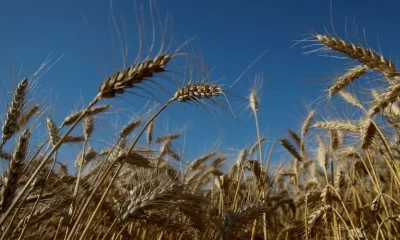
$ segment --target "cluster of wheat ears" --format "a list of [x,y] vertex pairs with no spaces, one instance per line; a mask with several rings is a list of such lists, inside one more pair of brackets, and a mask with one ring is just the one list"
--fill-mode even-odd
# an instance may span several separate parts
[[[171,73],[168,69],[176,57],[187,57],[179,51],[161,51],[155,56],[137,60],[133,65],[116,72],[102,82],[93,100],[84,108],[67,116],[60,125],[50,118],[46,119],[47,139],[40,145],[29,144],[35,125],[29,125],[43,106],[28,104],[29,79],[21,80],[15,90],[3,122],[0,146],[0,156],[8,165],[1,178],[0,213],[0,239],[93,239],[224,239],[400,239],[400,139],[397,133],[400,128],[400,108],[398,104],[400,93],[400,75],[393,62],[371,49],[345,41],[336,36],[313,34],[312,40],[319,43],[322,49],[340,53],[358,64],[337,78],[328,92],[329,97],[339,95],[351,105],[360,109],[360,120],[315,121],[316,111],[310,111],[299,133],[289,129],[288,138],[277,139],[264,157],[263,144],[266,139],[261,137],[258,124],[259,100],[255,90],[246,98],[254,114],[258,141],[250,148],[242,149],[227,171],[222,171],[222,166],[230,159],[222,152],[211,152],[195,160],[184,159],[171,146],[180,134],[162,136],[153,140],[154,125],[159,115],[172,104],[184,104],[220,105],[219,98],[226,99],[227,89],[210,82],[192,80],[177,89],[159,110],[148,119],[140,118],[133,120],[120,130],[112,147],[99,150],[90,147],[97,117],[113,108],[101,101],[123,95],[131,89],[143,90],[145,82],[154,82],[156,86],[161,86],[160,76],[166,76]],[[361,103],[355,95],[344,89],[354,81],[372,71],[388,81],[384,91],[372,91],[373,100],[371,104]],[[74,170],[68,170],[67,166],[57,161],[57,155],[62,147],[69,144],[82,144],[82,151],[77,154]],[[274,170],[270,167],[271,157],[275,144],[279,142],[291,158]],[[79,124],[83,124],[83,134],[76,136],[70,135]],[[175,161],[189,162],[176,168]],[[310,142],[316,143],[314,148]]]

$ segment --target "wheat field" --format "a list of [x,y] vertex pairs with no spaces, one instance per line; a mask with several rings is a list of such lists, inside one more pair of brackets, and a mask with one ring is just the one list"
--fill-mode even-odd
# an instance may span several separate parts
[[[205,74],[195,77],[191,70],[199,65],[189,48],[193,38],[175,47],[164,45],[143,49],[133,64],[125,66],[106,77],[92,92],[90,104],[65,116],[60,124],[49,117],[40,122],[47,107],[35,102],[29,93],[36,75],[20,80],[13,91],[7,111],[2,113],[3,120],[0,147],[0,156],[8,167],[2,173],[0,184],[0,239],[118,240],[127,239],[181,240],[304,239],[400,239],[400,104],[400,73],[393,62],[377,51],[333,34],[312,32],[303,43],[317,46],[310,53],[332,53],[345,58],[346,68],[323,94],[334,105],[337,98],[341,98],[349,106],[361,110],[358,119],[322,119],[325,113],[311,109],[306,118],[297,120],[302,124],[300,129],[290,129],[267,147],[266,138],[260,131],[259,113],[263,115],[257,87],[249,90],[249,96],[237,96],[229,86],[220,85]],[[211,112],[218,108],[223,114],[233,115],[230,105],[231,98],[238,98],[248,106],[252,113],[257,141],[240,150],[237,156],[217,151],[211,151],[192,161],[176,151],[172,145],[183,133],[160,135],[155,131],[158,119],[172,104]],[[91,144],[102,139],[96,139],[94,133],[103,131],[96,126],[97,120],[113,109],[113,100],[128,95],[134,99],[141,94],[152,96],[152,88],[166,89],[160,78],[171,80],[176,89],[151,114],[132,118],[123,128],[116,130],[114,142],[103,149],[95,149]],[[367,90],[348,87],[368,75],[378,76],[379,87]],[[188,63],[189,70],[184,73],[186,81],[183,85],[172,80],[178,70],[174,69],[174,62],[180,59]],[[57,156],[71,143],[81,149],[68,163],[58,161]],[[279,146],[287,152],[287,158],[276,168],[272,154]],[[41,132],[46,140],[39,144],[31,139],[41,124],[45,126],[45,131]],[[360,100],[357,96],[360,91],[369,96]]]

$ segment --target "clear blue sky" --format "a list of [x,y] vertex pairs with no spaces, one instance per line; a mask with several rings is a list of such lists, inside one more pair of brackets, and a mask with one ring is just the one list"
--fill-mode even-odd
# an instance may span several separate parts
[[[314,102],[331,83],[333,75],[338,73],[349,61],[320,57],[315,54],[304,56],[304,43],[289,49],[294,40],[304,39],[311,29],[322,32],[325,27],[331,29],[330,0],[250,0],[246,1],[228,0],[221,1],[211,0],[192,1],[186,0],[158,0],[156,3],[163,17],[168,11],[173,17],[172,33],[177,41],[182,42],[196,35],[194,45],[202,50],[202,55],[208,68],[216,67],[213,73],[213,79],[225,78],[220,83],[228,84],[238,77],[242,72],[259,54],[268,48],[268,53],[259,61],[250,70],[232,90],[236,94],[247,96],[256,72],[262,71],[264,76],[260,114],[261,132],[270,141],[286,136],[288,128],[298,129],[307,114],[307,105]],[[109,0],[85,1],[20,0],[16,1],[1,1],[0,6],[0,80],[6,87],[12,84],[8,63],[18,69],[23,62],[21,77],[31,75],[51,52],[53,59],[63,56],[38,82],[37,100],[46,99],[46,103],[56,103],[49,113],[58,123],[77,105],[82,106],[82,99],[86,103],[96,95],[98,87],[104,78],[103,70],[112,71],[111,62],[117,63],[111,59],[106,60],[101,52],[113,53],[110,37],[108,18],[110,14]],[[249,110],[235,109],[240,120],[235,120],[227,114],[214,114],[215,120],[208,116],[206,111],[198,115],[190,105],[174,104],[163,116],[158,123],[160,134],[164,133],[166,124],[171,131],[189,123],[186,139],[185,152],[189,156],[212,150],[212,145],[217,139],[221,139],[220,149],[239,149],[253,144],[256,138],[254,123]],[[376,48],[378,36],[382,51],[389,58],[397,61],[399,36],[400,16],[398,12],[400,2],[396,0],[379,2],[370,0],[339,1],[333,1],[333,20],[336,29],[343,37],[346,19],[349,32],[354,28],[352,24],[354,17],[360,30],[365,26],[369,43]],[[133,61],[137,51],[137,32],[132,0],[114,0],[114,13],[117,18],[124,17],[128,34],[129,60]],[[119,119],[118,125],[123,125],[130,115],[142,107],[134,95],[125,95],[124,100],[111,101],[118,111],[107,115],[110,119],[99,127]],[[145,22],[150,26],[148,0],[137,0],[138,4],[144,4]],[[234,102],[234,106],[245,107],[245,103]],[[96,40],[101,47],[96,48]],[[3,96],[0,103],[4,107]]]

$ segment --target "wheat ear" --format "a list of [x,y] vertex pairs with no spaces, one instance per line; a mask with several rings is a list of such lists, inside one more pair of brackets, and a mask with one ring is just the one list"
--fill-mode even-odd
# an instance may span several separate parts
[[327,121],[323,122],[318,122],[314,124],[314,127],[319,128],[331,130],[336,130],[346,132],[358,133],[360,129],[360,127],[358,123],[357,122],[345,121]]
[[292,144],[286,139],[283,138],[279,140],[283,147],[294,157],[299,161],[303,161],[302,157],[301,156]]
[[25,79],[24,80],[20,82],[14,92],[13,98],[11,104],[11,105],[7,113],[6,118],[3,124],[2,129],[2,140],[0,146],[0,150],[7,140],[11,138],[14,133],[19,129],[18,125],[18,121],[22,113],[22,110],[24,106],[25,102],[26,91],[28,86],[28,81],[29,80]]
[[375,126],[372,122],[373,120],[368,117],[362,120],[361,121],[360,133],[361,145],[362,149],[366,149],[370,146],[377,131],[376,127]]
[[354,59],[356,59],[370,68],[380,72],[387,77],[391,78],[392,77],[399,76],[399,73],[398,73],[394,63],[390,60],[386,59],[383,55],[376,54],[372,49],[367,49],[361,46],[357,46],[353,43],[349,43],[339,38],[331,37],[324,35],[316,35],[317,40],[326,46],[332,49],[343,53]]
[[3,179],[3,185],[1,189],[0,208],[0,212],[4,212],[7,206],[10,202],[13,197],[12,197],[16,191],[16,187],[22,168],[23,162],[25,159],[28,148],[29,141],[30,135],[30,130],[26,130],[20,135],[17,147],[13,155],[11,160],[9,162],[9,167],[5,173]]
[[302,126],[301,133],[301,141],[300,148],[301,158],[304,160],[308,159],[307,158],[307,154],[305,146],[306,135],[308,132],[315,115],[315,110],[311,110],[313,111],[310,111],[307,117]]
[[66,117],[61,125],[61,127],[73,124],[78,118],[92,116],[103,112],[109,109],[110,105],[108,104],[104,105],[98,106],[92,108],[88,110],[86,109],[75,112]]
[[395,102],[395,101],[398,97],[400,94],[400,82],[396,84],[388,87],[386,91],[378,96],[372,103],[372,107],[369,109],[368,113],[371,117],[372,116],[379,112],[379,111],[384,109],[389,105]]
[[292,130],[290,128],[288,131],[290,136],[295,143],[296,143],[297,147],[300,147],[301,145],[301,138],[298,136],[299,135]]
[[344,75],[340,76],[337,80],[329,90],[329,97],[331,97],[343,89],[348,85],[364,74],[366,73],[369,68],[367,66],[363,65],[358,65],[348,70]]
[[115,73],[110,77],[104,81],[100,87],[98,95],[99,99],[110,98],[114,98],[118,94],[124,94],[125,89],[132,88],[146,80],[150,79],[152,77],[156,74],[164,72],[166,66],[170,61],[174,55],[162,54],[157,56],[153,59],[147,60],[136,65],[133,65],[127,68]]
[[153,139],[154,125],[154,121],[152,121],[149,126],[148,128],[147,135],[147,144],[149,145],[151,144]]
[[218,96],[222,94],[223,92],[222,88],[216,85],[212,85],[205,83],[201,83],[197,84],[188,84],[185,86],[177,90],[174,95],[173,100],[182,101],[180,102],[198,101],[202,99],[206,99]]

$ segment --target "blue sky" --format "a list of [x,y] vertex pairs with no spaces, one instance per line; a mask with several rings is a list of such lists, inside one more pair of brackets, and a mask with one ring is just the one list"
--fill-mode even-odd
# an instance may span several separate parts
[[[217,1],[213,0],[192,1],[184,0],[156,1],[163,20],[168,11],[173,17],[172,28],[168,29],[176,41],[173,46],[197,35],[191,46],[201,49],[201,54],[209,70],[213,68],[212,79],[222,79],[220,83],[230,85],[263,51],[269,49],[266,55],[253,66],[231,90],[236,94],[247,97],[256,73],[263,72],[264,79],[259,117],[262,135],[267,137],[269,142],[287,136],[287,128],[298,129],[308,110],[317,107],[324,109],[324,100],[318,100],[315,106],[315,98],[324,99],[323,93],[332,81],[332,77],[353,62],[304,54],[306,43],[290,48],[294,41],[306,38],[312,29],[322,33],[325,27],[331,31],[330,0],[283,0],[279,1],[257,0],[240,1],[234,0]],[[115,53],[120,57],[119,45],[115,51],[112,46],[109,23],[110,9],[109,1],[78,1],[23,0],[19,1],[1,1],[0,6],[0,79],[6,89],[11,89],[16,79],[10,75],[10,68],[21,69],[21,77],[31,75],[51,52],[53,60],[63,56],[38,82],[35,98],[39,101],[54,105],[47,114],[60,123],[67,114],[93,98],[105,76],[104,71],[111,73],[114,66],[121,66],[121,57],[117,61],[111,57]],[[206,110],[201,112],[186,104],[174,104],[163,114],[158,123],[158,134],[170,133],[179,128],[187,126],[184,152],[188,159],[213,149],[213,144],[218,141],[220,150],[229,151],[252,145],[256,138],[254,121],[245,102],[232,101],[238,119],[234,119],[227,114],[210,111],[212,118]],[[345,36],[345,24],[351,33],[357,23],[360,35],[365,25],[369,45],[377,49],[378,43],[385,55],[395,61],[398,57],[397,46],[400,39],[398,32],[400,20],[398,9],[400,2],[393,0],[384,1],[384,5],[372,0],[340,1],[335,0],[332,7],[334,28],[341,36]],[[122,31],[120,17],[123,17],[126,26],[129,51],[128,61],[133,62],[136,56],[138,46],[135,13],[132,0],[113,0],[114,13],[119,23],[118,28]],[[126,95],[121,99],[105,101],[114,105],[113,111],[100,119],[99,127],[103,130],[108,125],[117,123],[120,127],[136,112],[140,111],[144,102],[133,95]],[[138,5],[143,4],[146,27],[151,27],[148,0],[138,1]],[[103,139],[110,142],[113,138],[107,135]],[[182,144],[176,144],[177,149],[182,150]],[[3,96],[0,103],[4,107]]]

